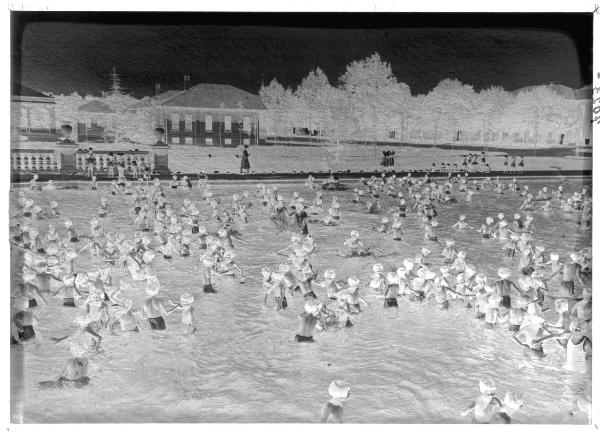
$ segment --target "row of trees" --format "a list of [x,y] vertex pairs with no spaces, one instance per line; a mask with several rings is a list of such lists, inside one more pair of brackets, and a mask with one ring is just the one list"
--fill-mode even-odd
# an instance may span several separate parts
[[293,127],[302,127],[334,140],[363,140],[415,142],[421,141],[439,143],[456,140],[477,141],[482,143],[512,141],[517,137],[524,142],[547,142],[549,137],[572,132],[578,122],[577,101],[570,100],[546,87],[538,87],[516,94],[495,86],[476,92],[472,86],[450,79],[443,80],[427,94],[412,96],[409,87],[395,78],[389,63],[385,62],[376,54],[348,65],[344,74],[339,77],[337,86],[332,85],[323,71],[318,68],[307,75],[295,90],[284,87],[275,79],[268,85],[261,88],[259,93],[268,111],[262,125],[271,136],[289,136]]

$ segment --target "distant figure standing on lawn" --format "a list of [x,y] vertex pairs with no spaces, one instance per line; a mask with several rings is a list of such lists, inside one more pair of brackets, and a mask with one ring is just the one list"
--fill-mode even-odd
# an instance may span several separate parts
[[240,173],[243,173],[243,170],[246,170],[246,173],[249,174],[250,167],[249,158],[248,146],[246,145],[245,144],[242,156],[241,163]]

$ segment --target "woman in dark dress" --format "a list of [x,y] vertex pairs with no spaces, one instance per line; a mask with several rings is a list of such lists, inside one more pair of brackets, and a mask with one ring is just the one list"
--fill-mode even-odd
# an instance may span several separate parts
[[242,157],[241,164],[240,173],[243,173],[244,168],[245,169],[247,174],[249,174],[250,165],[249,160],[249,156],[248,147],[249,146],[245,145]]

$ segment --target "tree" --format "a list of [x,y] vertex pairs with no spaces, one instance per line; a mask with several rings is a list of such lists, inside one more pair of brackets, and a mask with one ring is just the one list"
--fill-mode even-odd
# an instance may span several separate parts
[[298,116],[302,121],[302,125],[308,126],[309,131],[317,130],[321,133],[327,125],[327,119],[329,112],[329,106],[331,94],[331,86],[325,74],[318,66],[315,71],[311,71],[306,78],[304,78],[294,93],[294,95],[297,99],[299,112]]

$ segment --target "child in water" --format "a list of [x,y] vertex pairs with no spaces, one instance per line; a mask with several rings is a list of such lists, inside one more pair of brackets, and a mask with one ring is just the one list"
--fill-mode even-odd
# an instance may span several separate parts
[[492,416],[490,420],[490,424],[511,424],[512,416],[515,413],[521,408],[523,403],[523,399],[521,395],[517,393],[513,392],[509,392],[505,394],[504,400],[502,403],[502,407]]
[[196,332],[196,323],[195,318],[193,313],[193,309],[192,305],[194,301],[194,296],[190,293],[186,293],[180,296],[180,304],[178,304],[168,301],[175,306],[166,314],[170,314],[177,310],[182,310],[182,322],[184,329],[185,334],[188,334]]
[[349,398],[350,392],[350,386],[347,382],[340,380],[335,380],[330,385],[328,391],[331,398],[323,407],[321,411],[321,423],[327,423],[330,417],[341,424],[343,416],[343,402]]
[[317,302],[313,300],[308,300],[305,304],[304,309],[306,310],[299,316],[300,322],[300,333],[295,336],[295,342],[314,342],[313,335],[316,327],[319,321],[318,316],[321,308]]
[[50,381],[40,382],[39,385],[40,389],[44,389],[70,387],[81,387],[87,385],[89,382],[88,372],[89,366],[89,359],[85,356],[87,349],[77,341],[72,341],[70,345],[70,350],[73,357],[67,359],[59,376],[56,381]]
[[501,401],[495,396],[496,386],[492,380],[487,379],[485,380],[480,380],[479,385],[481,394],[462,414],[464,417],[472,411],[473,413],[473,423],[478,423],[482,424],[489,423],[494,414],[502,405]]

